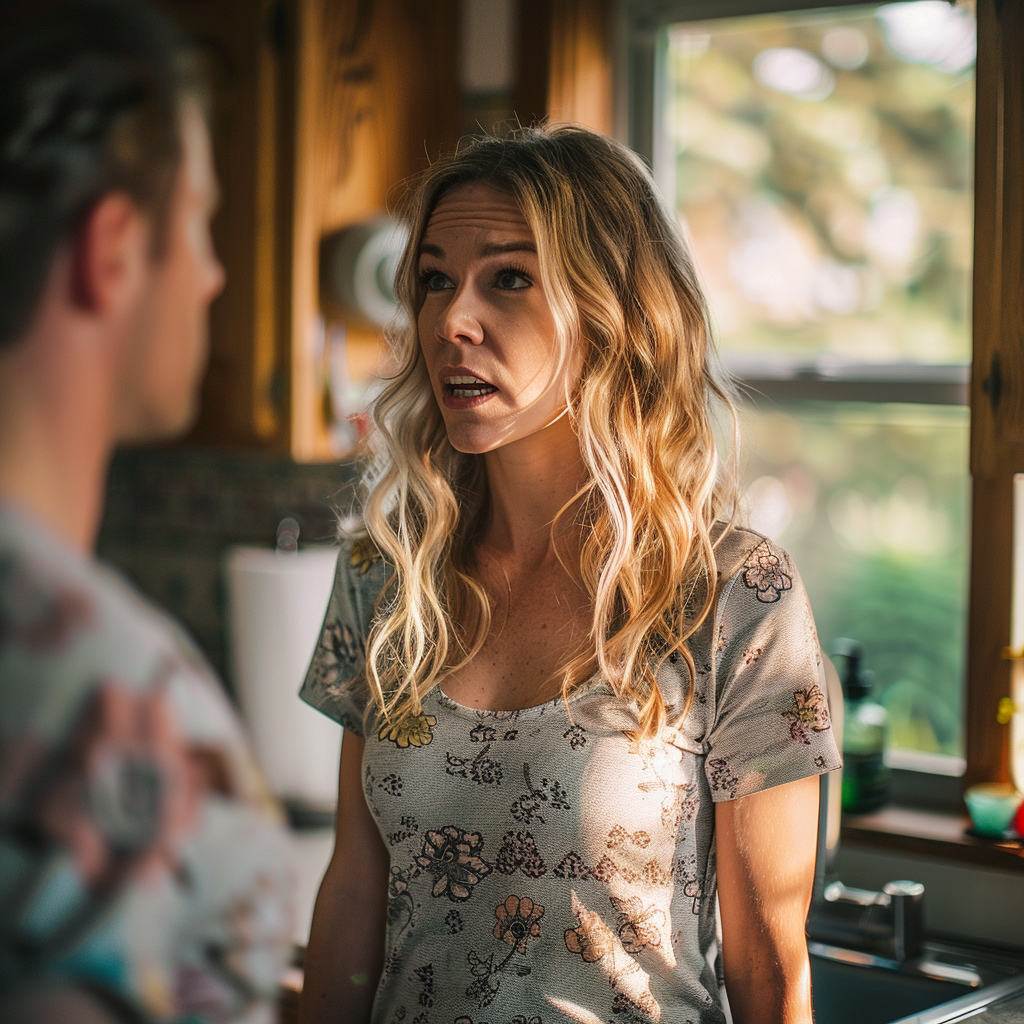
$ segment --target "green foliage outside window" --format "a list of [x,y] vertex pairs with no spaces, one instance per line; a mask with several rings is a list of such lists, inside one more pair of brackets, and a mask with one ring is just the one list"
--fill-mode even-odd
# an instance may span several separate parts
[[[933,0],[720,20],[672,26],[665,37],[665,109],[654,167],[665,190],[674,198],[709,299],[721,352],[738,373],[769,377],[781,367],[969,363],[973,222],[974,20],[969,9]],[[790,549],[807,585],[825,650],[841,635],[860,639],[891,719],[891,747],[961,756],[968,550],[968,414],[964,407],[813,401],[777,405],[763,398],[742,409],[746,502],[752,524]]]

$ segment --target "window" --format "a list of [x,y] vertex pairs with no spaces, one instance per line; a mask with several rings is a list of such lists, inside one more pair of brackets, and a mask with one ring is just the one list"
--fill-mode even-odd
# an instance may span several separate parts
[[680,214],[706,287],[724,360],[746,384],[749,398],[741,410],[745,447],[745,488],[752,524],[790,549],[805,578],[826,651],[838,635],[861,639],[890,715],[894,763],[901,767],[953,776],[964,771],[970,521],[968,381],[970,365],[976,31],[973,11],[936,0],[801,11],[772,11],[772,4],[729,5],[739,16],[707,19],[727,5],[662,4],[655,18],[634,9],[630,141],[650,156],[659,182]]

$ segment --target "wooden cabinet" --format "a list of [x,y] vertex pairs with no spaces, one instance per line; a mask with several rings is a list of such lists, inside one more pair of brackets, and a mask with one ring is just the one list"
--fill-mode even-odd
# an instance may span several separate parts
[[[227,285],[211,311],[211,353],[199,422],[185,443],[276,451],[304,461],[330,458],[325,367],[318,333],[320,240],[331,232],[393,209],[408,179],[458,142],[465,112],[459,86],[460,0],[239,0],[164,0],[166,7],[197,44],[212,83],[211,122],[224,201],[213,225],[216,245],[228,272]],[[517,0],[519,83],[510,103],[524,124],[541,117],[578,121],[610,132],[612,118],[610,0]],[[365,367],[383,347],[379,332],[348,323],[348,352]]]
[[613,49],[612,28],[613,6],[610,0],[519,0],[518,22],[520,27],[519,54],[519,79],[514,99],[516,114],[524,124],[547,117],[554,121],[576,122],[610,134],[613,130]]
[[[216,160],[225,198],[214,223],[215,241],[228,273],[228,284],[211,311],[211,354],[200,419],[188,443],[275,450],[302,460],[329,459],[324,368],[318,346],[320,240],[326,234],[385,211],[399,199],[403,182],[457,142],[461,118],[457,66],[458,0],[439,0],[429,5],[400,0],[169,0],[165,6],[197,43],[212,82],[212,123]],[[353,326],[348,333],[351,346],[379,347],[379,333]]]

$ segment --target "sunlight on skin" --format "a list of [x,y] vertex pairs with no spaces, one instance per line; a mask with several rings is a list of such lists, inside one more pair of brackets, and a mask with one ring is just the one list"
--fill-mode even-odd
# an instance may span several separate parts
[[725,976],[731,1007],[737,1024],[770,1022],[777,1024],[810,1024],[810,969],[803,929],[811,896],[816,848],[818,777],[812,776],[716,805],[716,838]]

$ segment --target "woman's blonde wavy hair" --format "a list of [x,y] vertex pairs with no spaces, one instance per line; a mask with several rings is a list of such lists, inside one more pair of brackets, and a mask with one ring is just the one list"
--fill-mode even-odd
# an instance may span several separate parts
[[579,536],[579,576],[594,605],[589,649],[561,669],[563,696],[598,672],[620,698],[636,705],[641,735],[651,736],[666,723],[667,709],[655,676],[664,659],[678,651],[688,664],[692,685],[678,721],[689,711],[695,667],[686,642],[714,605],[716,575],[714,523],[733,517],[735,473],[722,471],[713,433],[713,404],[720,401],[736,431],[730,389],[714,358],[705,303],[687,245],[642,162],[623,145],[583,127],[561,125],[520,129],[502,138],[484,137],[430,167],[413,188],[403,209],[411,234],[397,273],[396,290],[406,319],[388,332],[398,368],[372,404],[371,459],[364,477],[363,521],[366,533],[393,568],[367,641],[366,674],[374,705],[391,727],[420,712],[423,696],[478,653],[491,627],[490,601],[474,571],[473,554],[486,514],[487,490],[483,456],[458,452],[450,443],[421,355],[416,324],[424,293],[417,272],[419,248],[429,219],[440,198],[459,185],[481,181],[507,193],[518,204],[536,239],[542,284],[555,316],[559,359],[581,351],[583,375],[566,401],[587,471],[587,481],[555,521],[571,515]]

